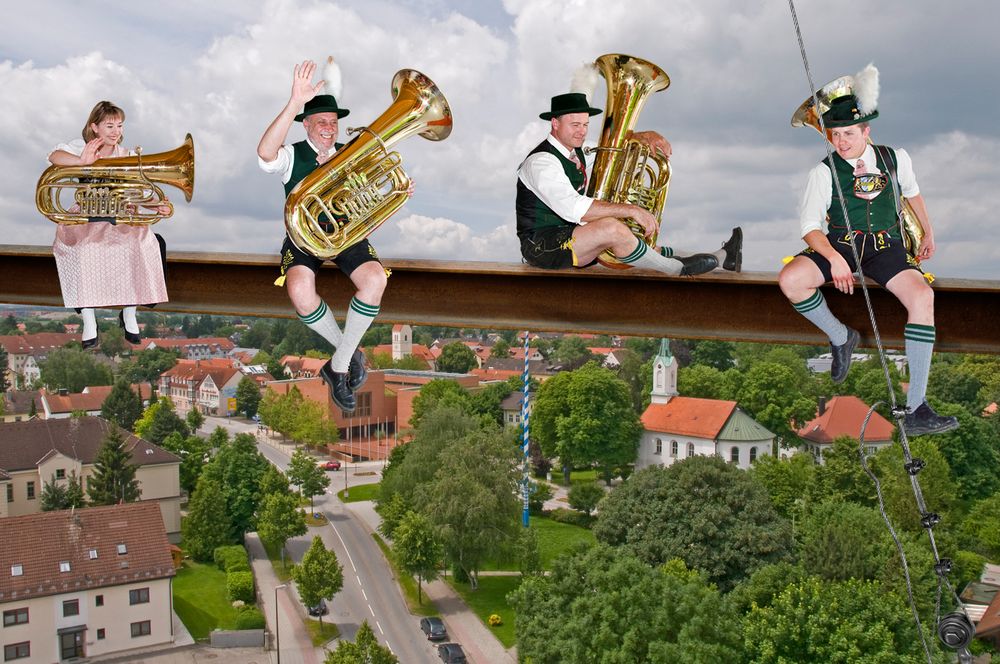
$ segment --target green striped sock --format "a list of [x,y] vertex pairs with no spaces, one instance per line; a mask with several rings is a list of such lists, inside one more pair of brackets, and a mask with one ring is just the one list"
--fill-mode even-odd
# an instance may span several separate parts
[[311,313],[304,316],[299,315],[299,320],[312,330],[328,341],[334,348],[338,348],[341,344],[342,338],[342,333],[336,321],[334,316],[324,301],[321,300],[319,305],[316,310]]
[[817,288],[812,295],[800,302],[791,304],[795,309],[829,337],[831,344],[838,346],[847,342],[848,334],[847,327],[832,314],[821,291]]
[[679,275],[683,266],[678,260],[663,255],[658,251],[649,251],[647,246],[644,242],[637,240],[637,246],[630,254],[624,257],[618,257],[623,263],[630,264],[640,268],[650,269],[671,275]]
[[907,357],[910,382],[907,397],[907,407],[913,411],[925,400],[934,343],[936,339],[936,331],[934,326],[908,323],[904,328],[905,353]]
[[342,342],[331,360],[331,368],[338,373],[347,373],[350,361],[364,334],[369,328],[381,308],[377,305],[366,304],[355,297],[351,300],[345,323]]

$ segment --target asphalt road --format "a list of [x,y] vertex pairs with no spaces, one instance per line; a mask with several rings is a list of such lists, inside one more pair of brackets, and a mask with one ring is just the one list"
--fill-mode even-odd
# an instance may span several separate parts
[[[286,548],[296,561],[304,554],[313,536],[320,535],[327,547],[336,553],[344,572],[344,587],[328,604],[330,608],[329,618],[335,621],[344,638],[353,640],[362,622],[366,619],[381,642],[389,647],[400,661],[432,664],[439,661],[435,646],[426,640],[419,628],[419,619],[408,612],[395,579],[378,546],[363,523],[334,494],[343,488],[345,471],[350,486],[379,481],[378,473],[356,476],[357,472],[371,472],[381,469],[380,461],[363,464],[349,464],[347,470],[327,471],[332,481],[327,494],[315,497],[315,510],[326,515],[330,523],[329,527],[311,528],[307,536],[290,540]],[[234,419],[209,417],[202,428],[208,432],[221,425],[232,433],[256,433],[256,424]],[[272,463],[284,470],[290,458],[283,450],[261,441],[257,448]]]

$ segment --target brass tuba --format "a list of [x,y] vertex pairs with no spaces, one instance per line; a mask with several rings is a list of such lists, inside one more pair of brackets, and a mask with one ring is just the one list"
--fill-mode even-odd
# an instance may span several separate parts
[[[815,100],[811,95],[797,108],[790,121],[793,127],[810,126],[822,133],[819,119],[830,107],[834,99],[853,94],[854,84],[854,76],[847,75],[835,79],[817,91]],[[919,262],[916,253],[925,233],[918,217],[907,199],[900,194],[901,208],[899,215],[900,229],[904,246],[909,254]],[[826,129],[826,138],[832,142],[831,130]],[[816,108],[816,98],[820,103]]]
[[[389,152],[390,145],[417,133],[428,140],[439,141],[449,137],[453,123],[451,109],[445,97],[430,79],[416,70],[404,69],[396,73],[392,81],[393,102],[370,126],[347,129],[355,137],[330,159],[299,182],[287,197],[284,212],[286,229],[291,240],[300,250],[322,259],[330,259],[371,234],[407,201],[410,182],[397,152]],[[324,230],[323,225],[332,225],[332,231]]]
[[[169,185],[181,189],[188,203],[192,198],[194,182],[194,147],[191,135],[187,134],[184,143],[173,150],[143,156],[139,147],[135,148],[136,156],[100,159],[87,166],[50,166],[42,173],[36,186],[36,206],[41,213],[57,224],[67,225],[84,224],[93,217],[113,217],[117,223],[136,225],[150,225],[173,215],[173,205],[168,201],[164,203],[164,193],[156,183]],[[63,190],[73,190],[73,205],[67,208],[60,199]],[[169,213],[147,212],[143,209],[165,205],[170,207]]]
[[[630,203],[646,209],[660,221],[667,196],[671,173],[668,159],[660,154],[651,153],[650,147],[629,137],[648,97],[652,94],[668,87],[670,83],[669,77],[660,67],[646,60],[622,54],[605,54],[594,61],[607,84],[607,99],[603,126],[598,147],[586,149],[596,155],[586,195],[595,199],[617,203]],[[650,246],[655,246],[658,230],[650,237],[645,237],[643,228],[629,218],[624,221],[635,236]],[[609,251],[604,251],[598,259],[605,266],[618,269],[629,268]]]

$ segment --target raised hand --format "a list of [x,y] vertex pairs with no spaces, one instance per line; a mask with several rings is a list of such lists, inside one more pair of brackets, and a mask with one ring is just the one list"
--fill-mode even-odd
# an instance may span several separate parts
[[291,101],[300,106],[311,100],[321,91],[326,81],[320,80],[315,86],[311,81],[316,68],[316,63],[310,60],[306,60],[300,65],[296,65],[294,69],[292,89],[291,90]]
[[103,143],[103,139],[98,137],[88,141],[79,157],[80,161],[80,165],[88,165],[93,164],[96,160],[100,158],[99,150]]

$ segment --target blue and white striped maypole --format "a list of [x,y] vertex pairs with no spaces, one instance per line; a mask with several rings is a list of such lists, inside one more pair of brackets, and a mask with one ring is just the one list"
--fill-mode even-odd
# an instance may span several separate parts
[[523,482],[523,514],[522,521],[525,528],[529,526],[530,469],[529,436],[529,332],[525,329],[524,338],[524,356],[523,375],[522,422],[523,438],[522,442],[524,459]]

